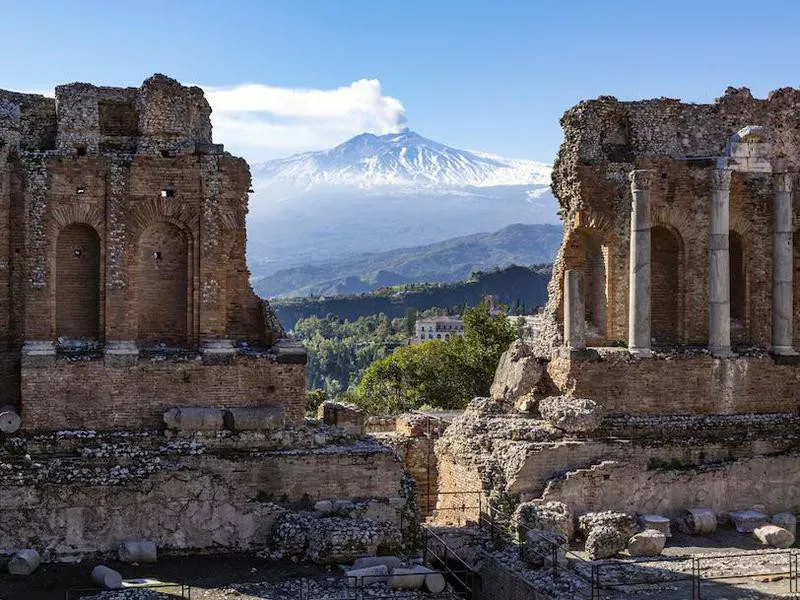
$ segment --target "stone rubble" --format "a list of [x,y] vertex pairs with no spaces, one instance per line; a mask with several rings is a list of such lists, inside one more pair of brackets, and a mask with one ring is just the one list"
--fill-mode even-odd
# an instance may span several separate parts
[[561,535],[567,540],[573,539],[574,531],[574,518],[570,509],[566,504],[559,502],[548,502],[541,504],[533,502],[523,502],[518,505],[512,517],[519,533],[523,533],[527,529],[536,529]]
[[650,529],[646,529],[636,534],[629,539],[627,547],[629,554],[634,557],[641,556],[656,556],[660,555],[664,548],[666,541],[666,535],[661,531]]
[[626,539],[618,528],[608,525],[599,525],[591,528],[586,538],[585,549],[589,556],[592,560],[609,558],[614,556],[626,548]]
[[622,537],[627,540],[639,531],[639,526],[636,520],[633,516],[622,512],[608,511],[592,512],[581,515],[578,519],[578,529],[583,536],[588,536],[593,529],[601,526],[614,528],[619,531]]
[[601,406],[591,399],[579,398],[564,395],[562,396],[550,396],[539,401],[538,407],[542,417],[549,421],[553,426],[569,433],[587,433],[598,429],[602,422],[604,412]]
[[756,527],[752,532],[755,536],[762,544],[776,548],[789,548],[795,543],[795,535],[784,528],[769,524],[765,524]]

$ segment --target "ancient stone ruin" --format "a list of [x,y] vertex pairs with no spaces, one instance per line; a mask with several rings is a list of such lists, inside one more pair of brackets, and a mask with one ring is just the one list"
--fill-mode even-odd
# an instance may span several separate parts
[[[753,98],[748,89],[729,89],[711,105],[686,104],[669,98],[625,103],[609,96],[582,102],[564,113],[564,139],[554,168],[553,189],[560,202],[565,233],[553,273],[541,336],[535,344],[515,343],[501,360],[490,399],[476,399],[437,442],[439,500],[442,518],[463,499],[453,492],[479,491],[485,503],[509,513],[521,503],[562,506],[576,517],[607,512],[635,519],[649,532],[629,541],[632,531],[624,532],[621,548],[613,532],[595,532],[587,542],[599,556],[614,555],[628,543],[632,554],[660,550],[669,531],[685,524],[692,533],[712,533],[719,519],[736,519],[739,512],[756,513],[760,524],[798,507],[797,395],[800,288],[793,278],[800,265],[794,185],[800,162],[800,90],[778,89],[765,100]],[[761,528],[758,535],[762,542],[773,531]]]
[[[287,339],[269,305],[251,291],[245,259],[245,226],[250,178],[248,165],[212,141],[209,105],[198,87],[186,87],[163,75],[153,75],[138,88],[110,88],[77,83],[56,87],[55,98],[0,91],[0,407],[0,555],[17,557],[14,568],[36,569],[37,562],[73,559],[100,553],[129,556],[121,548],[146,548],[168,552],[250,550],[304,557],[323,563],[399,545],[415,522],[413,486],[393,452],[356,430],[305,420],[305,350]],[[328,511],[314,509],[321,502],[336,508]],[[281,545],[288,531],[292,547]]]

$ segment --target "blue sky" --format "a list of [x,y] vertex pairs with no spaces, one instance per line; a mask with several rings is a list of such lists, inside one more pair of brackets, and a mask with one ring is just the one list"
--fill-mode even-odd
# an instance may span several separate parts
[[[0,63],[0,89],[47,90],[57,84],[76,80],[109,85],[137,85],[152,72],[163,72],[180,80],[235,94],[212,96],[217,138],[255,160],[328,145],[362,129],[385,130],[404,117],[415,131],[453,146],[551,162],[562,136],[558,121],[564,110],[582,99],[606,94],[625,99],[663,96],[710,102],[729,85],[747,85],[761,98],[774,87],[800,86],[800,2],[674,1],[669,3],[580,1],[565,2],[440,0],[390,2],[383,0],[188,1],[180,0],[26,2],[3,0],[1,28],[5,58]],[[242,92],[244,83],[260,84]]]

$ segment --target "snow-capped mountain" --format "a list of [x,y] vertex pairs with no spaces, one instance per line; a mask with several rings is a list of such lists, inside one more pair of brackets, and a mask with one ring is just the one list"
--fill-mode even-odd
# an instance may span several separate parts
[[378,252],[435,243],[450,238],[497,230],[514,223],[558,223],[556,203],[550,191],[551,166],[528,160],[509,159],[473,151],[459,150],[407,131],[385,135],[361,134],[331,149],[304,153],[251,166],[253,184],[248,221],[248,255],[253,278],[263,278],[281,269],[313,264],[318,265],[365,252]]
[[399,133],[377,136],[370,133],[361,134],[329,150],[304,153],[254,166],[253,175],[256,187],[287,185],[302,190],[323,186],[349,186],[364,189],[386,186],[423,187],[486,187],[512,185],[550,185],[550,165],[527,160],[509,159],[483,153],[456,149],[423,137],[412,131],[406,130]]

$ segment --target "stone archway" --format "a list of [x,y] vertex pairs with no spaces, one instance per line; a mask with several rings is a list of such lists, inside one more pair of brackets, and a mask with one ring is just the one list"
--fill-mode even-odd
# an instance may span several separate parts
[[578,229],[571,234],[564,249],[564,257],[565,269],[577,270],[582,274],[584,303],[587,328],[587,337],[593,338],[600,343],[604,343],[607,335],[606,329],[607,317],[607,256],[608,250],[597,233],[582,229]]
[[184,231],[170,222],[157,222],[145,229],[139,239],[138,262],[138,340],[145,343],[162,342],[175,345],[186,345],[188,336],[188,297],[189,279],[188,240]]
[[63,228],[58,234],[56,242],[56,304],[55,308],[56,320],[56,335],[61,338],[73,339],[96,340],[100,338],[101,258],[100,238],[93,227],[80,223],[74,223]]

